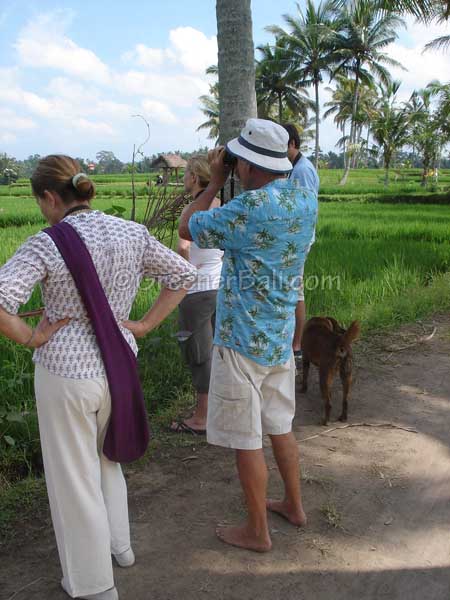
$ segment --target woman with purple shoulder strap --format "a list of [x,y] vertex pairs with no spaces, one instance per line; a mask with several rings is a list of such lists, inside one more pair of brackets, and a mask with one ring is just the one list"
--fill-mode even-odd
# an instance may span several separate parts
[[[130,541],[126,485],[119,462],[134,461],[145,452],[148,441],[148,423],[137,368],[135,337],[142,337],[158,325],[180,303],[196,276],[196,271],[188,262],[155,240],[142,225],[116,218],[91,209],[90,202],[95,193],[94,185],[72,158],[54,155],[41,159],[31,179],[32,189],[42,213],[52,226],[28,239],[0,270],[0,333],[35,350],[35,390],[46,481],[52,517],[63,574],[62,587],[70,597],[100,600],[119,600],[118,592],[114,585],[111,554],[121,567],[134,565],[134,556]],[[147,314],[138,322],[128,321],[129,313],[143,277],[151,277],[163,285],[160,294]],[[26,303],[37,283],[41,285],[46,315],[33,331],[17,314],[20,305]]]

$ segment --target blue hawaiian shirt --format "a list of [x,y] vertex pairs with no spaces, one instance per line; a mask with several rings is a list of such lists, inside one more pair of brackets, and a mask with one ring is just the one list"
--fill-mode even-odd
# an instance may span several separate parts
[[224,250],[221,280],[217,301],[216,326],[214,344],[229,347],[263,365],[272,366],[287,362],[292,352],[292,341],[295,325],[295,313],[302,269],[312,238],[318,214],[317,194],[303,187],[298,181],[290,179],[277,179],[261,188],[244,192],[222,207],[194,213],[188,223],[192,238],[200,248],[218,248]]

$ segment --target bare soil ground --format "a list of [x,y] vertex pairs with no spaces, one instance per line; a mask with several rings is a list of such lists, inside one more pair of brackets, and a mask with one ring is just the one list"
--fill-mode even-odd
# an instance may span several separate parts
[[[379,427],[359,426],[326,432],[340,422],[326,428],[319,425],[323,410],[314,369],[307,396],[298,395],[295,429],[302,455],[302,484],[309,523],[305,529],[297,529],[274,514],[269,517],[274,546],[272,552],[262,556],[223,545],[213,534],[217,522],[238,522],[244,514],[232,452],[193,442],[187,447],[168,447],[145,466],[128,469],[132,531],[137,561],[135,568],[116,571],[116,583],[122,600],[254,600],[371,600],[450,600],[450,384],[449,367],[450,345],[450,317],[438,316],[389,335],[381,335],[356,345],[355,383],[349,413],[349,423],[388,423],[418,431]],[[60,573],[55,543],[48,515],[45,511],[20,531],[0,558],[0,599],[5,600],[63,600],[68,597],[59,588]],[[282,489],[269,446],[265,449],[270,470],[269,496],[280,496]],[[334,382],[334,415],[340,410],[340,383]],[[432,331],[435,325],[438,329],[431,340],[417,343],[418,338]]]

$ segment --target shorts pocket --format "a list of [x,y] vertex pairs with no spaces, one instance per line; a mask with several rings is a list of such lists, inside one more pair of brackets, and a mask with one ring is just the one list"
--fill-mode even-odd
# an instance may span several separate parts
[[253,430],[253,412],[251,388],[249,384],[236,384],[224,385],[216,384],[210,392],[214,397],[213,401],[216,409],[216,418],[217,428],[223,431],[252,434]]

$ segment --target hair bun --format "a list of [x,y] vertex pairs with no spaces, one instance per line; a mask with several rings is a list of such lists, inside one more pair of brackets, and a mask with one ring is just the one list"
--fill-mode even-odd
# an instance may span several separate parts
[[80,172],[72,177],[72,184],[75,189],[77,189],[77,185],[81,178],[82,179],[89,179],[87,175],[84,173]]
[[80,172],[72,177],[72,184],[76,191],[79,197],[89,200],[94,196],[95,191],[95,187],[92,181],[87,174]]

